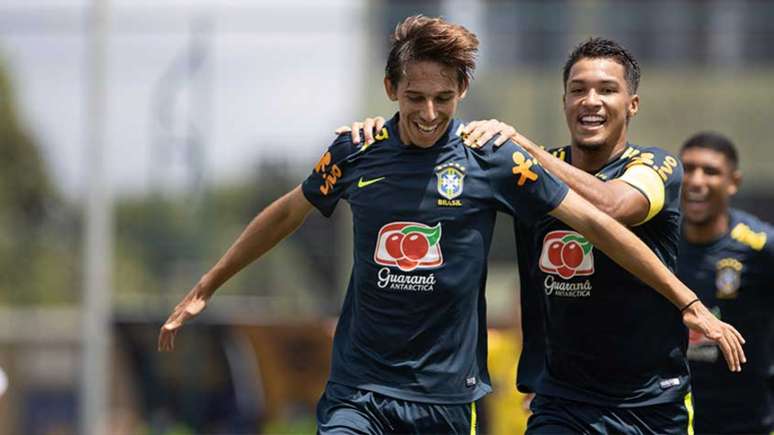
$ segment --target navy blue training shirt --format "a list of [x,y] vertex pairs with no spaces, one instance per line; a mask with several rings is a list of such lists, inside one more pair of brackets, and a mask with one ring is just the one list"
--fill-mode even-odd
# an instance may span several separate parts
[[768,433],[774,430],[774,396],[769,385],[769,368],[774,361],[770,344],[774,338],[774,239],[774,228],[751,215],[731,208],[729,215],[729,231],[720,238],[708,244],[695,244],[682,240],[678,265],[678,275],[683,282],[696,292],[708,308],[724,321],[734,325],[746,339],[744,349],[748,361],[739,373],[730,372],[718,347],[702,335],[691,331],[688,355],[692,376],[693,395],[695,406],[695,428],[698,433]]
[[330,381],[401,399],[430,403],[471,403],[491,390],[486,364],[486,324],[484,290],[487,268],[486,263],[497,210],[531,223],[555,208],[567,194],[568,187],[545,171],[526,151],[511,142],[499,148],[468,149],[457,134],[462,124],[454,119],[444,135],[431,147],[425,149],[400,143],[396,114],[368,147],[353,146],[348,133],[341,136],[331,145],[302,186],[305,197],[327,217],[342,198],[352,206],[354,233],[353,267],[334,340]]
[[[665,298],[615,263],[581,236],[553,217],[545,216],[536,223],[516,221],[516,227],[521,285],[524,344],[519,364],[517,384],[520,390],[610,407],[632,407],[685,400],[689,387],[686,355],[687,333],[678,310]],[[661,149],[627,144],[625,150],[593,174],[601,180],[623,180],[644,194],[650,205],[646,220],[630,228],[648,246],[670,270],[675,270],[680,226],[679,196],[682,177],[682,167],[678,160]],[[571,162],[571,146],[552,150],[553,155],[567,162]]]

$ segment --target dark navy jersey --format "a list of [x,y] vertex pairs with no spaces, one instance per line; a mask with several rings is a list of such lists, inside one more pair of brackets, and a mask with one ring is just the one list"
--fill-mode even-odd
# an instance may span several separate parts
[[500,148],[468,149],[457,134],[462,124],[454,119],[443,137],[434,146],[424,149],[401,143],[397,129],[397,116],[390,120],[371,146],[357,148],[345,133],[332,144],[302,186],[305,197],[327,217],[342,198],[351,205],[354,228],[354,262],[334,341],[330,381],[404,400],[434,403],[470,403],[491,390],[486,364],[486,328],[484,287],[487,270],[486,263],[497,210],[531,223],[557,207],[569,189],[543,169],[526,151],[511,142]]
[[725,433],[768,433],[774,429],[774,397],[768,384],[769,368],[774,361],[770,346],[774,335],[774,228],[747,213],[731,209],[730,213],[729,232],[717,240],[707,244],[693,244],[683,240],[680,246],[678,274],[682,281],[697,293],[707,307],[723,320],[735,326],[746,339],[745,350],[747,362],[740,373],[730,372],[718,347],[701,334],[691,331],[688,355],[692,375],[693,395],[696,409],[695,426],[698,432]]
[[[689,389],[686,354],[687,334],[678,311],[667,299],[619,266],[580,235],[553,217],[546,216],[534,224],[517,221],[516,226],[523,310],[524,347],[519,366],[517,383],[521,390],[604,406],[629,407],[683,401]],[[678,160],[661,149],[628,144],[622,154],[615,157],[593,175],[602,180],[620,179],[642,192],[650,204],[647,219],[630,229],[647,244],[671,271],[676,265],[680,222],[679,199],[683,168]],[[571,162],[571,146],[552,151],[555,157]]]

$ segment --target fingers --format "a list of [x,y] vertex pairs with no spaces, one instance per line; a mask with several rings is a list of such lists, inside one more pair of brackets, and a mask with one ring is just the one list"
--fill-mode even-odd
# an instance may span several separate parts
[[374,131],[376,128],[375,126],[376,122],[375,118],[366,118],[363,124],[363,129],[365,141],[365,145],[369,145],[374,142]]
[[360,142],[360,130],[362,127],[362,123],[358,122],[354,122],[351,126],[351,138],[353,143],[355,144],[359,144]]
[[381,117],[382,116],[378,116],[374,118],[376,121],[376,131],[381,131],[384,126],[386,122],[385,118]]
[[159,334],[158,345],[158,351],[165,352],[174,350],[174,340],[176,333],[177,329],[171,329],[165,324],[161,329]]
[[351,131],[351,128],[348,126],[342,126],[338,128],[333,132],[337,135],[340,135]]
[[741,364],[746,362],[746,357],[742,346],[741,335],[732,326],[725,323],[722,323],[721,337],[716,341],[722,352],[727,363],[729,370],[733,372],[737,372],[741,371]]

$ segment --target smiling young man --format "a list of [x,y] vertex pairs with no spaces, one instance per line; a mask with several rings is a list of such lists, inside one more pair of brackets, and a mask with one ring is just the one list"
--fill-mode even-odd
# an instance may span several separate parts
[[695,427],[697,433],[716,434],[768,434],[774,431],[774,395],[769,385],[770,379],[769,368],[774,361],[769,345],[774,337],[774,227],[746,213],[730,207],[730,199],[737,191],[741,181],[736,148],[728,138],[716,133],[705,132],[694,135],[683,144],[680,155],[685,169],[683,183],[682,207],[683,215],[682,238],[677,272],[680,278],[698,292],[699,296],[717,316],[736,325],[747,339],[746,350],[750,362],[741,374],[729,374],[725,369],[717,348],[700,334],[691,332],[688,354],[692,376],[693,396],[696,410]]
[[267,207],[249,225],[220,261],[191,289],[160,330],[159,349],[172,350],[175,335],[184,322],[201,312],[218,287],[299,227],[313,207],[328,217],[341,199],[351,205],[354,231],[353,269],[335,335],[329,381],[318,406],[318,433],[475,433],[475,401],[491,390],[486,367],[486,322],[484,293],[487,257],[497,211],[507,212],[526,222],[536,222],[549,214],[567,223],[589,239],[580,243],[585,253],[595,248],[612,254],[617,261],[649,283],[673,304],[672,312],[686,323],[716,340],[736,370],[744,358],[739,333],[714,317],[635,235],[592,206],[537,164],[525,150],[512,142],[478,151],[465,147],[459,132],[463,125],[453,117],[468,88],[479,41],[464,27],[417,15],[397,24],[383,82],[389,99],[398,103],[399,111],[368,145],[356,146],[346,134],[335,139],[304,183]]

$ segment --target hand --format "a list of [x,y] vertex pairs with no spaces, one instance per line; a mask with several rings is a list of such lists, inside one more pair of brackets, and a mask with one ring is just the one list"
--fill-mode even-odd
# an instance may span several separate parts
[[209,297],[207,297],[198,285],[192,289],[174,309],[169,317],[161,328],[158,341],[158,351],[170,351],[174,350],[174,342],[176,334],[185,322],[200,314],[206,307]]
[[361,122],[356,122],[352,123],[351,127],[345,126],[340,127],[334,131],[338,135],[348,132],[351,132],[351,137],[354,144],[360,144],[360,131],[362,128],[364,135],[365,145],[369,145],[374,142],[374,134],[382,129],[385,123],[385,119],[379,115],[373,118],[367,118]]
[[463,136],[465,145],[474,148],[479,148],[486,143],[496,135],[499,135],[495,141],[494,146],[499,147],[509,139],[514,138],[517,133],[514,127],[494,119],[486,121],[474,121],[467,124],[463,130]]
[[683,323],[690,329],[702,333],[709,339],[715,342],[720,348],[726,360],[729,370],[733,372],[737,372],[741,371],[741,364],[746,362],[746,358],[742,346],[746,342],[741,334],[731,325],[721,321],[714,315],[700,302],[696,302],[691,305],[683,312],[682,317]]
[[527,393],[523,396],[522,403],[522,409],[526,412],[531,414],[531,409],[530,407],[531,403],[535,397],[536,393]]

